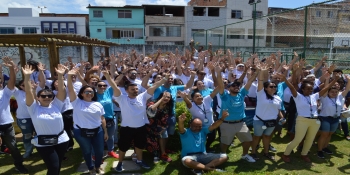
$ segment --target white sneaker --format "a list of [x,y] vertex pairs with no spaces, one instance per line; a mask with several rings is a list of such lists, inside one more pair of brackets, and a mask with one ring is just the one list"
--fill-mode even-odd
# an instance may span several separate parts
[[154,157],[154,163],[158,163],[159,161],[159,157]]
[[137,157],[136,153],[134,153],[130,156],[132,157],[132,161],[137,161]]
[[240,158],[243,159],[249,162],[253,162],[251,163],[256,162],[254,158],[253,158],[248,154],[245,155]]

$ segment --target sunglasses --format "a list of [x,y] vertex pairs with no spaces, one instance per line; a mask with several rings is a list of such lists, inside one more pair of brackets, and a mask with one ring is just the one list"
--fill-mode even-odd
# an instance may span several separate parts
[[277,88],[277,86],[269,86],[269,88]]
[[96,86],[101,87],[107,87],[107,85],[103,85],[99,84]]
[[84,94],[88,95],[89,94],[94,94],[94,92],[92,91],[84,91]]
[[40,95],[41,98],[53,98],[53,95]]

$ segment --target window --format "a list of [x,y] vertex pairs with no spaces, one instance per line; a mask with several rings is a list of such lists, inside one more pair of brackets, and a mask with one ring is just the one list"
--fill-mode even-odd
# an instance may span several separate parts
[[[261,11],[256,11],[256,18],[261,18],[263,16],[263,12]],[[252,18],[254,18],[254,11],[252,11]]]
[[67,33],[67,29],[65,28],[61,28],[61,33]]
[[240,10],[232,10],[231,14],[231,18],[238,19],[242,19],[242,11]]
[[132,18],[132,14],[131,10],[118,10],[118,18]]
[[333,18],[333,11],[328,11],[327,16],[329,18]]
[[96,18],[102,18],[103,17],[103,13],[102,10],[94,10],[93,13],[93,17]]
[[44,33],[50,33],[50,27],[44,27]]
[[59,33],[58,28],[53,28],[53,33]]
[[72,21],[68,22],[66,21],[62,22],[58,21],[53,22],[51,21],[41,21],[41,32],[46,34],[47,33],[52,33],[56,34],[61,33],[71,33],[75,34],[76,32],[76,22]]
[[[264,39],[265,34],[265,30],[261,29],[256,29],[256,34],[255,32],[256,39]],[[248,29],[248,39],[253,39],[253,29]]]
[[227,29],[227,39],[244,39],[244,37],[245,29]]
[[209,32],[210,36],[211,37],[222,37],[223,33],[222,34],[222,30],[213,30],[209,31],[210,33]]
[[134,31],[130,30],[112,30],[112,38],[120,39],[121,38],[134,38]]
[[318,29],[314,29],[313,31],[313,35],[319,35],[319,30]]
[[204,7],[193,7],[193,16],[206,16],[206,8]]
[[69,33],[74,33],[72,34],[76,33],[74,28],[69,28]]
[[316,11],[316,17],[321,17],[322,16],[322,12],[320,11]]
[[102,30],[101,29],[97,29],[97,32],[101,32]]
[[181,27],[179,26],[151,26],[149,35],[151,36],[155,36],[170,37],[181,37]]
[[26,34],[37,33],[37,31],[35,27],[24,27],[22,28],[23,30],[23,34]]
[[220,12],[220,8],[214,7],[208,7],[208,16],[219,17]]
[[192,37],[204,37],[205,33],[204,29],[192,29],[191,36]]
[[0,28],[0,34],[15,34],[15,28]]

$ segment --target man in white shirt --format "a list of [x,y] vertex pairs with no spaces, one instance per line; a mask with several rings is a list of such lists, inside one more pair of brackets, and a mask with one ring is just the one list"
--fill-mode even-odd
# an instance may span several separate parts
[[214,89],[215,87],[214,88],[214,83],[211,79],[205,78],[206,74],[204,71],[197,71],[197,80],[199,80],[203,82],[206,88]]
[[[144,168],[149,169],[150,167],[142,161],[142,150],[145,148],[147,140],[147,133],[145,125],[149,123],[146,113],[146,107],[147,100],[151,98],[154,93],[155,89],[156,89],[167,81],[168,81],[169,75],[168,73],[162,80],[155,83],[149,88],[144,92],[138,95],[138,86],[133,83],[128,84],[125,89],[128,95],[123,95],[118,87],[114,94],[114,100],[120,105],[121,113],[123,117],[121,124],[120,133],[120,138],[118,143],[119,149],[119,162],[116,168],[116,171],[119,172],[123,171],[123,161],[125,156],[125,152],[130,148],[132,140],[134,142],[135,150],[137,157],[136,164]],[[122,78],[122,77],[118,77],[116,80],[117,85]]]

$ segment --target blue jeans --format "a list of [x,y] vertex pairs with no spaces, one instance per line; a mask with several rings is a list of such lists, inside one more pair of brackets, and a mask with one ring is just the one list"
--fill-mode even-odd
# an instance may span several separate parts
[[31,142],[33,134],[34,128],[32,121],[30,118],[25,118],[27,119],[17,119],[17,124],[21,130],[23,135],[22,138],[25,150],[24,158],[30,155],[33,151],[34,147]]
[[168,122],[167,120],[168,125],[167,130],[167,135],[174,135],[175,131],[176,120],[175,116],[170,116],[172,117],[168,117]]
[[116,129],[116,119],[112,119],[114,120],[114,125],[113,125],[110,127],[106,127],[107,129],[108,136],[108,140],[106,141],[107,145],[108,151],[109,152],[114,150],[114,146],[115,140],[114,142],[115,137],[114,137]]
[[[73,131],[75,139],[78,143],[82,151],[85,162],[89,170],[91,170],[95,167],[95,168],[99,168],[102,163],[104,144],[104,133],[101,126],[100,128],[99,126],[99,130],[97,134],[93,137],[91,138],[83,137],[82,138],[80,129],[78,129],[74,128]],[[92,163],[92,149],[94,150],[95,158],[95,166]]]
[[346,137],[349,136],[349,132],[347,118],[341,118],[342,122],[341,120],[341,126],[344,133],[345,138]]
[[115,128],[114,139],[114,143],[118,143],[118,120],[121,116],[121,112],[119,111],[115,111],[115,119],[116,117]]

